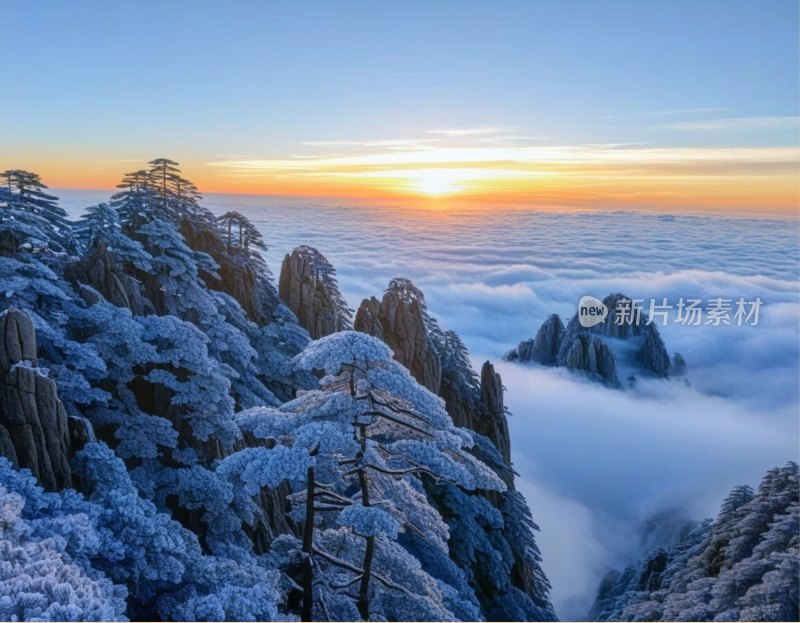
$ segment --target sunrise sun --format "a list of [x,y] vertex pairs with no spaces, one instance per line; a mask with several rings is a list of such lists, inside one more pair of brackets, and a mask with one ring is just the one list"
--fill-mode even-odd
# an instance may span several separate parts
[[429,196],[439,196],[456,192],[462,189],[458,182],[458,177],[453,171],[445,169],[431,169],[429,170],[419,171],[415,177],[409,179],[409,187],[413,192]]

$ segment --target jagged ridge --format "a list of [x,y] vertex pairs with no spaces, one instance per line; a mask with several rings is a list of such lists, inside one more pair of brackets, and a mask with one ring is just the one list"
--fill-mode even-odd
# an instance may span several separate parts
[[[618,307],[621,300],[631,301],[630,297],[617,293],[608,295],[603,301],[608,309],[608,315],[604,321],[588,328],[581,326],[577,313],[568,321],[566,329],[557,313],[549,316],[537,333],[535,338],[523,341],[503,357],[506,361],[533,362],[549,366],[559,366],[585,373],[589,376],[614,387],[621,387],[618,377],[616,357],[603,338],[626,340],[640,339],[642,345],[635,353],[634,363],[643,373],[660,378],[670,377],[671,361],[655,323],[648,323],[648,315],[637,306],[637,313],[626,313],[623,318]],[[676,375],[685,374],[686,364],[682,356],[676,353]]]
[[735,488],[723,503],[717,520],[700,523],[683,541],[672,547],[651,552],[644,560],[619,572],[611,572],[603,581],[588,620],[601,621],[798,621],[799,517],[800,486],[798,464],[791,462],[782,468],[773,468],[765,476],[755,493],[748,485]]

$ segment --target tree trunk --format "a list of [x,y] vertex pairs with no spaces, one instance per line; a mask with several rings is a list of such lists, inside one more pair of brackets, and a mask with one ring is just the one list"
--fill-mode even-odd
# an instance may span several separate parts
[[[366,622],[369,618],[369,585],[371,577],[371,568],[374,551],[374,536],[368,536],[366,539],[366,548],[363,567],[364,572],[360,584],[359,593],[359,597],[357,605],[361,617]],[[362,504],[365,508],[370,506],[368,483],[365,470],[361,469],[359,472],[359,482],[362,494]],[[365,433],[362,426],[362,440],[366,439]]]
[[314,467],[310,466],[307,470],[307,491],[306,514],[304,530],[302,550],[305,558],[305,565],[303,581],[303,603],[301,613],[301,621],[312,621],[313,609],[313,539],[315,508],[315,474]]

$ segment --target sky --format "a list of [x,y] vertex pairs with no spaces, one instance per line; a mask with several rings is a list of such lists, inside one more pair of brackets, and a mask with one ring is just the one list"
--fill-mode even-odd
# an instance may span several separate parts
[[798,206],[800,76],[798,3],[791,0],[710,2],[420,2],[194,2],[18,2],[4,8],[1,59],[5,87],[0,95],[0,168],[34,169],[52,188],[112,188],[125,172],[139,169],[155,157],[172,157],[203,192],[247,193],[444,204],[632,207],[795,214]]

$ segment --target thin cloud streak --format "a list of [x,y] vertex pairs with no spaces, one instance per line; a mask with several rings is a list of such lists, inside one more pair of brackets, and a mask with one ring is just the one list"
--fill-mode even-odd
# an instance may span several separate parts
[[[295,195],[308,194],[385,197],[396,196],[480,198],[541,203],[630,203],[640,199],[646,203],[705,208],[726,206],[762,210],[767,207],[781,211],[796,207],[800,148],[783,146],[719,147],[658,146],[637,140],[561,144],[534,134],[523,136],[515,126],[487,126],[432,129],[417,137],[367,140],[311,140],[301,144],[312,153],[266,157],[219,158],[205,164],[215,170],[214,176],[231,184],[257,186],[259,192]],[[757,122],[781,127],[795,118],[770,118]],[[751,120],[711,120],[702,123],[707,127],[724,122],[744,125]],[[690,129],[702,122],[682,122],[681,128]]]
[[209,162],[220,178],[286,189],[278,194],[304,194],[310,189],[322,189],[331,194],[367,193],[373,196],[472,197],[496,198],[517,197],[524,201],[565,203],[659,203],[706,207],[720,204],[763,207],[765,201],[782,206],[796,206],[797,166],[800,161],[800,149],[792,147],[750,148],[659,148],[630,144],[558,146],[504,145],[483,143],[476,146],[399,149],[386,146],[350,155],[265,159],[246,159]]
[[492,134],[507,134],[515,132],[519,129],[515,126],[482,126],[473,128],[447,129],[434,129],[425,131],[426,134],[438,134],[452,137],[469,136]]
[[435,148],[427,143],[439,142],[439,139],[428,139],[424,140],[408,139],[391,139],[387,140],[363,141],[351,141],[345,140],[335,141],[307,141],[300,144],[304,146],[321,147],[337,146],[360,147],[373,147],[384,148],[390,150],[425,150]]
[[654,129],[668,130],[695,131],[738,130],[773,128],[800,128],[800,117],[746,117],[744,118],[730,118],[699,121],[692,121],[678,122],[653,126]]
[[626,119],[646,117],[667,116],[704,113],[715,112],[723,112],[731,109],[723,107],[705,107],[701,108],[671,109],[610,115],[606,115],[599,117],[605,119]]
[[309,159],[301,163],[286,159],[258,159],[209,162],[209,166],[268,171],[286,171],[318,169],[341,166],[375,166],[456,163],[484,163],[507,162],[530,163],[568,163],[581,164],[604,163],[639,164],[712,162],[741,163],[792,163],[800,161],[800,149],[792,147],[758,148],[625,148],[623,143],[610,145],[493,147],[437,148],[418,153],[376,153],[342,157]]

